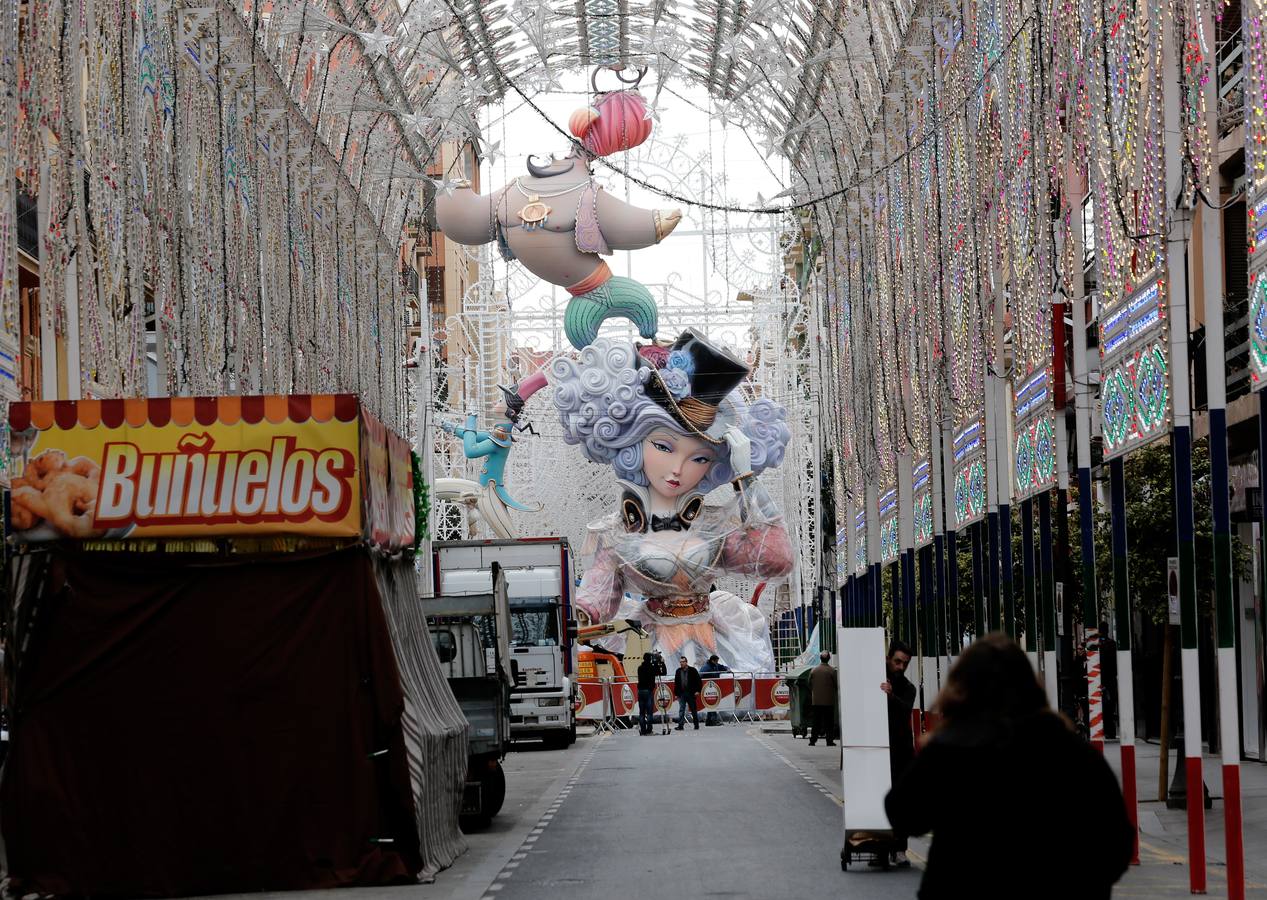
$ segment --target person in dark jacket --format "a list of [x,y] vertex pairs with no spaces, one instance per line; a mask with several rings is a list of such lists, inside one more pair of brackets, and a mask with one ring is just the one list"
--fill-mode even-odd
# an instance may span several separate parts
[[656,684],[657,667],[651,653],[645,653],[642,662],[637,669],[639,717],[640,735],[646,736],[653,733],[653,724],[654,695]]
[[688,659],[684,656],[679,660],[679,667],[676,671],[674,683],[676,696],[680,707],[675,731],[684,729],[686,711],[688,706],[691,712],[694,728],[698,731],[699,723],[697,700],[697,696],[702,688],[702,681],[699,671],[694,667],[689,665]]
[[1066,720],[1048,708],[1045,693],[1022,649],[1003,634],[990,634],[968,647],[951,670],[935,706],[943,719],[886,799],[886,811],[894,829],[915,835],[933,831],[932,845],[918,895],[923,900],[969,897],[978,900],[1024,897],[1028,900],[1105,900],[1131,860],[1135,835],[1116,778],[1101,755],[1075,733]]
[[[914,744],[911,715],[917,694],[916,686],[904,675],[912,659],[912,649],[899,639],[891,643],[886,659],[886,681],[881,684],[881,689],[887,696],[887,706],[891,783],[896,784],[914,757]],[[905,853],[907,843],[906,836],[895,829],[895,849],[892,856],[892,862],[902,868],[910,865]]]
[[[701,678],[707,678],[731,671],[728,666],[721,663],[718,654],[712,654],[700,669]],[[721,726],[719,713],[715,711],[709,711],[706,715],[705,726]]]
[[830,665],[831,654],[823,651],[820,655],[820,664],[810,671],[810,684],[812,719],[809,745],[813,746],[820,735],[825,737],[827,746],[834,746],[835,711],[838,700],[837,675],[835,668]]

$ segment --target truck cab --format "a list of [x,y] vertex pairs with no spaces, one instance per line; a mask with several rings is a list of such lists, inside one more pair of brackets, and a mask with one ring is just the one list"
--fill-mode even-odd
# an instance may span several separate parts
[[440,666],[469,725],[467,771],[460,819],[465,829],[487,826],[504,802],[506,784],[501,762],[510,746],[510,693],[515,677],[515,666],[508,653],[509,613],[504,576],[494,564],[490,580],[491,591],[453,596],[440,595],[423,600],[423,607]]
[[[517,673],[511,696],[511,735],[514,740],[541,740],[557,749],[571,744],[577,735],[573,700],[576,654],[573,638],[576,629],[571,616],[571,581],[573,568],[570,549],[566,538],[528,538],[516,540],[438,542],[433,545],[434,583],[444,595],[458,595],[489,590],[491,567],[498,564],[505,576],[509,606],[510,623],[508,652]],[[491,649],[485,634],[485,649]]]

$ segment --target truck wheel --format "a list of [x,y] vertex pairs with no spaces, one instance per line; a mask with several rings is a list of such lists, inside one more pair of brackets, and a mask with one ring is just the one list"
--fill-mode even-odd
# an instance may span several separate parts
[[481,805],[478,812],[464,814],[459,817],[459,825],[464,833],[471,833],[488,827],[492,819],[500,810],[504,802],[506,789],[505,773],[499,761],[493,769],[486,769],[480,780],[480,791]]
[[494,769],[489,770],[483,780],[483,803],[482,816],[486,821],[497,815],[503,805],[506,792],[506,784],[505,773],[499,761]]

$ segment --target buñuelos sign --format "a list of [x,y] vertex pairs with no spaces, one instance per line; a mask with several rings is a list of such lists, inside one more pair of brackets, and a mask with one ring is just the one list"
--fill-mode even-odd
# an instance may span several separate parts
[[349,395],[284,396],[16,403],[10,405],[10,532],[22,541],[286,534],[363,538],[376,545],[393,548],[412,545],[414,525],[412,471],[408,446]]

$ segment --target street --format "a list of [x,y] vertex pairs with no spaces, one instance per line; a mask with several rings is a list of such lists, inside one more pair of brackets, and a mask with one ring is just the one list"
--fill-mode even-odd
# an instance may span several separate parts
[[[581,737],[570,749],[550,751],[527,743],[506,757],[507,795],[504,807],[488,829],[468,835],[469,850],[428,885],[350,889],[353,900],[527,900],[622,895],[749,898],[832,896],[862,900],[915,897],[928,840],[911,840],[912,869],[883,872],[855,865],[846,874],[839,867],[842,820],[837,748],[793,738],[783,722],[707,727],[644,738],[630,731]],[[1155,830],[1151,811],[1143,840],[1142,866],[1132,868],[1114,890],[1114,896],[1188,897],[1181,836],[1169,839]],[[251,894],[252,900],[319,900],[326,892]],[[1223,868],[1216,862],[1211,866],[1212,895],[1226,890]],[[1255,866],[1247,889],[1250,897],[1264,894]],[[1246,791],[1258,796],[1258,781]],[[1219,835],[1211,834],[1215,851]]]
[[[843,823],[839,803],[796,773],[759,740],[756,727],[739,726],[693,729],[644,739],[628,732],[587,740],[579,772],[530,832],[489,890],[499,898],[576,898],[636,892],[659,897],[729,897],[814,896],[825,891],[860,897],[912,897],[917,875],[910,871],[882,873],[861,869],[842,874],[839,863]],[[835,749],[818,746],[826,756],[835,756]]]

